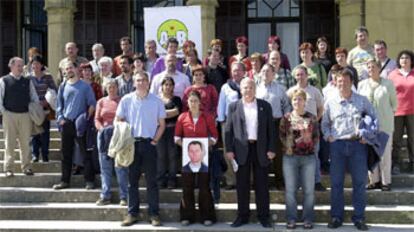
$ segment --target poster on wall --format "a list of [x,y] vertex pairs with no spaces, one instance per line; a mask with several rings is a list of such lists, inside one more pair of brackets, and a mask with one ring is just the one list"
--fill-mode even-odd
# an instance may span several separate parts
[[202,53],[203,55],[202,46],[201,17],[201,10],[200,6],[180,6],[176,7],[162,7],[144,8],[144,22],[145,40],[155,40],[157,44],[157,53],[163,57],[167,52],[167,43],[168,39],[173,37],[177,39],[179,44],[177,54],[180,58],[184,56],[182,48],[185,41],[188,40],[195,42],[199,57]]
[[208,167],[209,163],[208,162],[209,158],[208,145],[208,138],[184,138],[182,145],[182,173],[189,173],[208,172]]

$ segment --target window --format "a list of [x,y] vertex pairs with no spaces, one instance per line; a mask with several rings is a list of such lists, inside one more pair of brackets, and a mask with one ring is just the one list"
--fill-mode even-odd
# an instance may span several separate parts
[[300,30],[301,8],[301,0],[250,0],[247,4],[247,17],[249,45],[249,53],[258,52],[264,53],[268,51],[267,44],[267,38],[271,35],[278,35],[281,39],[282,44],[281,45],[282,50],[288,57],[292,67],[293,67],[299,63],[297,50],[300,40]]
[[[23,58],[27,60],[27,50],[31,47],[36,47],[43,53],[42,55],[46,58],[47,53],[47,18],[46,11],[44,11],[44,0],[34,0],[32,1],[23,1],[22,8],[23,13],[22,26],[22,54]],[[47,61],[45,58],[45,63]]]

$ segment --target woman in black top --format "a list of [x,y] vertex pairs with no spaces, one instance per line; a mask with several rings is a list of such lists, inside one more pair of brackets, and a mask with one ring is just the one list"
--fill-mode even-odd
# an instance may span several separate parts
[[330,50],[328,40],[325,38],[327,37],[322,36],[317,39],[316,47],[317,51],[315,53],[315,61],[320,64],[324,67],[326,73],[328,73],[330,70],[333,64],[332,60],[329,53],[330,53]]
[[179,114],[180,114],[182,106],[181,99],[178,97],[173,95],[173,92],[175,83],[172,77],[165,77],[162,82],[162,92],[160,98],[164,103],[167,115],[165,120],[166,124],[166,128],[161,138],[158,142],[157,146],[158,160],[157,165],[158,171],[157,177],[160,188],[164,188],[168,186],[169,189],[175,188],[177,184],[176,183],[177,164],[176,153],[176,146],[174,142],[174,135],[175,125]]

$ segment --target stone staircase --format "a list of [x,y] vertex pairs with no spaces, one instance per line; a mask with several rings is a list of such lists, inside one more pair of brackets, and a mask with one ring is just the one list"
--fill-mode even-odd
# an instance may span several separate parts
[[[166,230],[179,231],[285,231],[284,210],[284,195],[282,191],[271,190],[270,195],[271,203],[270,207],[275,223],[275,227],[271,229],[264,229],[256,223],[254,203],[251,205],[252,211],[251,224],[237,229],[230,228],[228,224],[236,217],[237,209],[237,199],[235,191],[222,190],[221,202],[216,207],[219,222],[212,227],[205,227],[197,224],[182,228],[179,223],[179,203],[182,192],[180,188],[172,190],[160,190],[160,214],[165,226],[156,228],[147,224],[145,181],[141,181],[139,190],[143,209],[141,214],[142,222],[129,228],[120,228],[120,222],[126,213],[126,208],[115,204],[104,206],[96,206],[95,202],[99,196],[100,190],[85,190],[83,176],[72,176],[71,188],[58,191],[53,190],[51,186],[60,181],[60,136],[56,129],[51,128],[50,163],[33,163],[34,176],[25,176],[20,173],[20,162],[16,151],[16,162],[13,168],[16,172],[14,178],[5,178],[3,171],[4,148],[3,131],[0,129],[0,231],[123,231],[127,230],[150,231],[162,231]],[[366,214],[367,222],[372,226],[371,231],[414,231],[414,174],[408,171],[408,167],[402,167],[402,174],[393,176],[392,192],[368,191]],[[326,227],[329,217],[330,190],[326,192],[316,192],[316,199],[315,214],[316,222],[315,231],[331,231]],[[345,184],[346,214],[345,222],[349,222],[352,214],[351,197],[352,193],[350,176],[346,176]],[[354,231],[354,227],[349,223],[336,231]],[[329,176],[323,176],[322,181],[325,186],[329,186]],[[117,203],[118,195],[116,188],[114,188],[113,200]],[[273,175],[269,174],[269,184],[273,184]],[[254,195],[252,191],[251,202],[254,202]]]

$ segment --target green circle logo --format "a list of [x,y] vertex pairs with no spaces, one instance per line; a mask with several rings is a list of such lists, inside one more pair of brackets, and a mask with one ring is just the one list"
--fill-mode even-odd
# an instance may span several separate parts
[[181,49],[184,43],[188,38],[188,30],[185,24],[178,20],[174,19],[170,19],[165,21],[158,27],[157,34],[157,39],[159,44],[165,49],[167,49],[167,42],[169,38],[176,38],[179,44],[178,45],[178,50],[182,50]]

